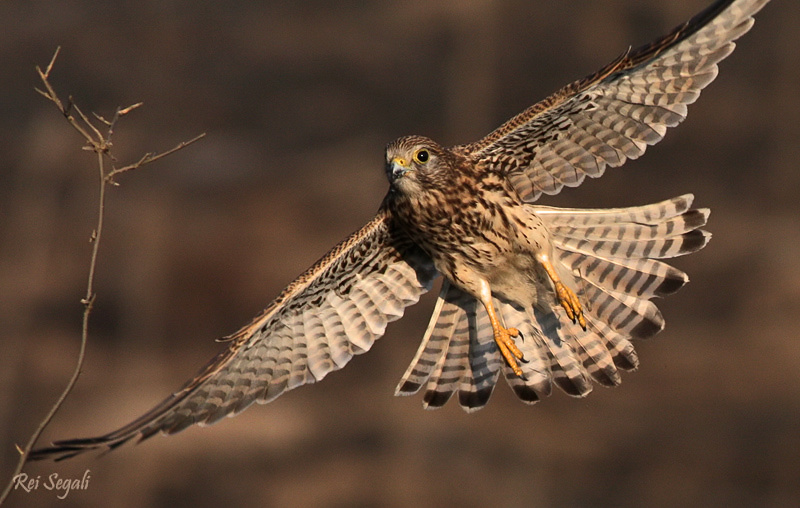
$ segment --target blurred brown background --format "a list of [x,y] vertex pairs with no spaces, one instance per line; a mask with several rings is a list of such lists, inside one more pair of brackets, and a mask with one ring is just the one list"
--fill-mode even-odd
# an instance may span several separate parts
[[[52,76],[55,87],[86,110],[110,116],[115,108],[143,100],[145,106],[123,120],[116,133],[116,153],[125,163],[207,131],[201,143],[123,178],[110,193],[96,285],[98,299],[84,371],[77,387],[40,441],[100,434],[130,421],[176,389],[221,347],[212,340],[237,330],[328,248],[371,217],[387,187],[382,171],[383,146],[397,136],[418,132],[450,145],[471,141],[550,92],[606,63],[630,45],[647,42],[706,6],[711,0],[450,1],[428,2],[252,2],[3,0],[0,4],[0,393],[0,479],[4,484],[17,458],[12,443],[24,443],[64,386],[75,364],[97,194],[95,160],[53,106],[36,93],[35,64],[46,65],[58,44],[63,49]],[[657,339],[636,345],[643,365],[615,390],[598,388],[584,401],[558,393],[534,408],[522,405],[501,385],[486,409],[468,416],[454,404],[433,413],[421,410],[421,397],[395,398],[392,392],[419,342],[431,309],[430,296],[406,314],[369,353],[322,381],[214,426],[119,449],[111,455],[28,465],[29,475],[79,477],[89,468],[90,487],[59,500],[47,490],[13,493],[8,506],[449,506],[799,506],[800,500],[800,347],[796,324],[800,310],[800,173],[797,168],[800,127],[800,3],[775,1],[765,9],[681,126],[641,159],[543,202],[558,206],[618,206],[640,204],[694,191],[697,205],[711,207],[713,240],[704,251],[676,262],[694,280],[681,293],[659,304],[669,325]]]

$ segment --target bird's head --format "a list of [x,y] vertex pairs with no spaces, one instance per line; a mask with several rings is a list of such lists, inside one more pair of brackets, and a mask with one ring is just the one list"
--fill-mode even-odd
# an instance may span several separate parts
[[454,155],[450,151],[428,138],[420,136],[406,136],[398,139],[387,145],[386,152],[385,171],[392,188],[406,194],[415,194],[424,190],[438,187],[448,181],[451,175],[454,162]]

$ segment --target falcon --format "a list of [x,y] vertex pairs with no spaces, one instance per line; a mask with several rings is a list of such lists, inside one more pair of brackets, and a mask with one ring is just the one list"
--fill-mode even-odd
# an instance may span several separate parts
[[469,412],[485,406],[501,374],[522,402],[534,403],[551,393],[553,384],[572,396],[586,397],[595,382],[609,387],[621,383],[620,371],[636,369],[639,362],[630,340],[652,336],[664,328],[663,317],[651,299],[674,293],[688,281],[686,274],[661,260],[700,250],[711,236],[703,230],[710,210],[692,208],[692,194],[649,205],[610,209],[565,209],[534,204],[542,194],[552,195],[638,157],[686,117],[687,107],[718,74],[717,64],[734,50],[734,41],[751,29],[753,17],[769,0],[720,0],[664,37],[635,50],[629,50],[591,76],[572,83],[514,117],[479,141],[447,148],[424,136],[405,136],[386,146],[385,170],[390,188],[375,217],[299,276],[252,322],[228,338],[226,347],[181,388],[144,415],[117,430],[95,438],[60,441],[32,453],[32,459],[63,459],[92,450],[111,450],[131,440],[141,441],[158,433],[172,434],[194,424],[207,425],[240,412],[255,402],[266,403],[296,387],[318,381],[370,347],[441,275],[443,280],[431,319],[417,352],[395,391],[399,395],[414,394],[424,387],[423,407],[438,408],[457,394],[458,403]]

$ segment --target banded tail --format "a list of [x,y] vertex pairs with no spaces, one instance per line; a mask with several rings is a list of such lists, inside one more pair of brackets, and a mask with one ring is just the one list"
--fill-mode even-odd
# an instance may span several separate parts
[[709,209],[690,209],[694,196],[688,194],[669,200],[644,206],[614,209],[566,209],[531,205],[549,228],[557,268],[579,296],[587,319],[587,331],[571,322],[558,302],[542,300],[525,308],[496,298],[494,303],[506,326],[519,329],[524,338],[516,341],[527,361],[521,364],[524,377],[516,376],[504,361],[493,339],[487,314],[478,301],[445,281],[428,327],[419,349],[396,389],[396,395],[411,395],[425,386],[424,405],[428,409],[443,406],[457,391],[459,404],[467,411],[478,410],[486,404],[502,371],[508,383],[520,399],[527,403],[534,403],[551,393],[553,383],[572,396],[584,397],[592,390],[592,380],[606,386],[617,386],[621,381],[620,370],[634,370],[639,360],[629,339],[650,338],[664,328],[664,319],[651,298],[673,294],[689,280],[686,274],[660,260],[688,254],[704,248],[711,235],[702,230],[710,213]]

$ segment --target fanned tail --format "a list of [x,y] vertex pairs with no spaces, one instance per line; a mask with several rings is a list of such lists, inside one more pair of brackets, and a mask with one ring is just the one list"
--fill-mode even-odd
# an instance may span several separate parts
[[495,386],[498,375],[504,364],[502,357],[497,353],[488,316],[473,297],[444,281],[431,321],[416,355],[397,387],[396,394],[406,395],[415,393],[426,383],[426,390],[423,401],[424,408],[442,407],[458,390],[460,404],[466,408],[479,408],[486,404]]
[[588,314],[618,332],[634,338],[648,338],[663,329],[664,324],[662,316],[650,299],[655,296],[664,296],[674,293],[688,281],[687,274],[659,260],[684,255],[699,250],[707,244],[710,234],[700,229],[706,222],[710,211],[706,209],[690,209],[693,198],[691,193],[658,203],[631,208],[590,210],[535,207],[535,211],[544,221],[550,232],[556,256],[573,278],[580,281],[579,290],[588,306]]
[[688,194],[662,202],[638,207],[611,209],[563,209],[532,205],[549,230],[559,271],[566,282],[572,279],[587,318],[587,330],[571,322],[555,298],[541,299],[528,307],[494,298],[494,304],[506,327],[519,329],[522,336],[515,341],[524,355],[523,377],[516,376],[503,359],[494,341],[488,315],[476,299],[445,281],[428,328],[416,356],[398,385],[396,395],[417,393],[425,385],[424,407],[435,408],[444,405],[457,391],[459,404],[467,411],[478,410],[487,403],[501,371],[518,397],[526,403],[534,403],[551,393],[553,383],[571,396],[584,397],[592,390],[592,380],[604,386],[617,386],[621,381],[619,370],[634,370],[639,360],[629,339],[651,337],[664,328],[664,320],[651,298],[674,293],[688,281],[686,274],[660,260],[695,252],[707,244],[710,234],[699,229],[706,224],[709,209],[690,209],[694,197]]

